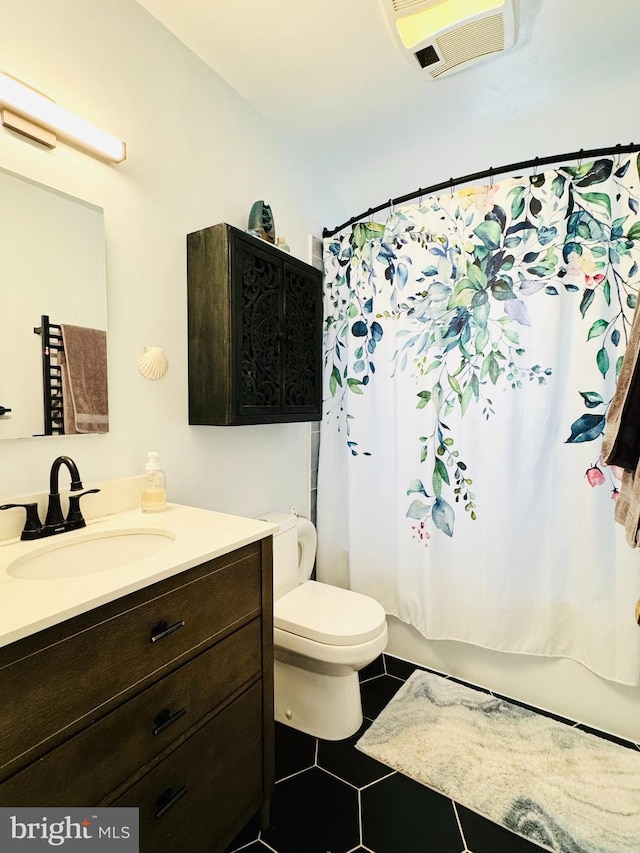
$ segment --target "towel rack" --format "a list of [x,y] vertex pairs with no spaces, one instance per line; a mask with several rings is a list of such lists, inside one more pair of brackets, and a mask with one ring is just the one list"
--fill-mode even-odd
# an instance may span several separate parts
[[41,344],[43,383],[44,422],[44,435],[64,435],[64,412],[60,356],[64,350],[61,325],[51,323],[48,315],[41,315],[41,325],[34,328],[34,333],[41,336]]

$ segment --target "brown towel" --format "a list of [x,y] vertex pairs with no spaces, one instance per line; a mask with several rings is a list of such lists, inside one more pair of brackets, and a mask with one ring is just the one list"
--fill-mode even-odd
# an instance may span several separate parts
[[107,366],[106,331],[61,324],[64,349],[64,355],[60,360],[62,369],[65,433],[107,433],[109,424],[108,412]]
[[607,464],[620,466],[628,470],[635,470],[640,460],[640,359],[638,358],[640,350],[640,312],[636,306],[629,338],[615,392],[608,411],[602,450],[602,459]]
[[640,546],[640,473],[624,470],[620,491],[615,502],[614,517],[616,521],[625,527],[626,541],[632,549]]
[[616,465],[625,469],[614,513],[615,520],[624,526],[628,544],[633,548],[640,547],[639,533],[640,521],[640,339],[640,313],[637,306],[635,310],[629,338],[615,392],[608,411],[601,453],[602,462],[606,465]]

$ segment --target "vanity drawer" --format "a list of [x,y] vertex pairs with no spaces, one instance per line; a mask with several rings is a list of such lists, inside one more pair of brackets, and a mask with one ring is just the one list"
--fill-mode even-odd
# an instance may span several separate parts
[[114,802],[109,805],[139,807],[141,853],[184,853],[188,851],[205,851],[219,853],[230,840],[239,816],[249,816],[260,807],[262,796],[262,725],[261,686],[258,682]]
[[248,681],[258,676],[261,669],[261,622],[256,619],[153,685],[131,700],[0,785],[0,806],[94,806],[125,780]]
[[85,725],[104,714],[112,705],[146,686],[206,647],[217,636],[221,636],[258,614],[261,606],[261,577],[260,554],[257,549],[245,553],[244,557],[173,589],[154,595],[154,587],[147,588],[144,603],[134,594],[121,600],[121,610],[101,620],[101,608],[95,612],[96,623],[0,668],[0,776],[19,768],[80,728],[80,720]]

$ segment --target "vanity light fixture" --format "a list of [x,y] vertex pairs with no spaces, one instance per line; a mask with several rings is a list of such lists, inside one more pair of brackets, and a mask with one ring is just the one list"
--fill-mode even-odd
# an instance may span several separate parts
[[44,95],[4,72],[0,72],[0,97],[1,121],[3,125],[51,148],[56,147],[57,137],[91,154],[115,163],[122,162],[126,157],[126,148],[125,143],[65,109]]

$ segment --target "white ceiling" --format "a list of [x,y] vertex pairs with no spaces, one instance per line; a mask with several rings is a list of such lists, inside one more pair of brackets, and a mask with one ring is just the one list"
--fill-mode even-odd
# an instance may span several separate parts
[[[520,35],[514,48],[443,79],[433,81],[426,72],[413,68],[394,46],[378,0],[169,0],[137,0],[322,168],[344,157],[357,163],[359,151],[384,144],[401,126],[403,134],[423,134],[437,123],[440,131],[448,124],[473,129],[474,124],[493,125],[564,104],[570,112],[572,101],[631,75],[637,80],[639,71],[640,1],[631,0],[520,0]],[[595,116],[575,115],[576,122],[597,122]]]
[[[324,136],[365,123],[386,103],[411,102],[433,107],[450,97],[452,90],[465,88],[471,68],[445,80],[434,81],[423,71],[411,68],[390,37],[379,0],[221,0],[137,0],[143,6],[198,55],[247,100],[276,123],[297,135]],[[521,33],[518,45],[510,53],[521,52],[529,41],[542,0],[521,0]],[[484,63],[496,80],[505,76],[499,64],[515,62],[505,54]],[[549,4],[571,4],[572,0],[545,0]]]

